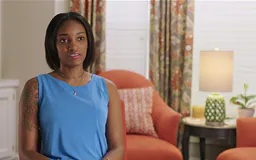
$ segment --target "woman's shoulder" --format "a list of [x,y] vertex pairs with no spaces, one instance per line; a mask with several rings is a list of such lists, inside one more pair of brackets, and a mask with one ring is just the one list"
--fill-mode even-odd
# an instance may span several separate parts
[[112,81],[104,77],[98,76],[100,75],[92,74],[95,78],[100,79],[107,85],[108,89],[111,88],[115,87],[113,88],[117,87],[116,86]]
[[36,92],[38,89],[38,81],[37,77],[34,77],[29,79],[25,82],[24,89],[25,90],[27,90],[31,92]]
[[116,86],[111,80],[104,78],[105,81],[108,88],[108,89],[112,88],[116,88]]
[[39,79],[42,77],[47,76],[45,75],[51,74],[51,72],[49,73],[43,73],[33,77],[29,79],[25,82],[25,87],[30,87],[37,88],[39,83]]
[[106,85],[106,89],[107,87],[108,92],[110,95],[114,93],[112,92],[117,92],[117,88],[115,84],[110,80],[106,78],[102,77],[101,77],[104,81]]

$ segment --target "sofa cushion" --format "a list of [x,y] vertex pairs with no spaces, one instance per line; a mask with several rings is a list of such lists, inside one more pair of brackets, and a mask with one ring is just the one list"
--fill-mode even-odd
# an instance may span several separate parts
[[122,118],[123,130],[124,144],[124,152],[125,150],[124,155],[124,159],[122,160],[127,160],[127,154],[126,149],[127,151],[126,146],[127,148],[126,132],[125,116],[125,114],[124,103],[121,99],[122,114]]
[[154,128],[153,122],[151,114],[152,114],[153,88],[151,87],[147,87],[143,88],[123,89],[118,89],[121,100],[123,100],[125,105],[125,113],[126,129],[127,133],[132,133],[148,135],[152,136],[157,137],[157,134]]
[[240,148],[235,148],[227,150],[221,153],[217,158],[217,160],[255,160],[256,154],[256,147],[242,147]]
[[149,136],[139,135],[134,135],[128,134],[126,138],[127,138],[127,159],[130,160],[182,160],[182,155],[179,149],[175,146],[167,142],[157,138]]

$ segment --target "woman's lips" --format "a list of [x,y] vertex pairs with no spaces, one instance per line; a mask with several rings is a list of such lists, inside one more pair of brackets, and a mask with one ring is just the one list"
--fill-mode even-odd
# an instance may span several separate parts
[[74,53],[69,53],[68,56],[74,59],[80,58],[81,56],[81,54],[76,52]]

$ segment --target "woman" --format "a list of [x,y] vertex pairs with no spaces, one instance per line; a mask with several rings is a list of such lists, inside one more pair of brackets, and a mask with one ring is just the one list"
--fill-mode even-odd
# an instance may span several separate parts
[[56,15],[49,24],[46,32],[45,43],[46,61],[53,72],[46,74],[42,74],[27,81],[23,90],[20,101],[20,109],[19,138],[20,142],[19,151],[21,160],[60,160],[122,160],[124,153],[124,145],[122,119],[119,95],[117,89],[113,83],[96,75],[86,72],[93,62],[94,56],[94,40],[91,28],[87,21],[79,13],[70,12]]

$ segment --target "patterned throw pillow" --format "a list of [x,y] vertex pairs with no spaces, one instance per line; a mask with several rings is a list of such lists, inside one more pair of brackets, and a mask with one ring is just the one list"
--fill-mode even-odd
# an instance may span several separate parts
[[152,114],[152,106],[153,88],[151,87],[148,87],[144,88],[124,89],[118,89],[120,97],[124,102],[125,110],[125,115],[126,127],[127,133],[131,133],[148,135],[152,136],[157,137],[157,134],[154,128],[153,122],[151,114]]

